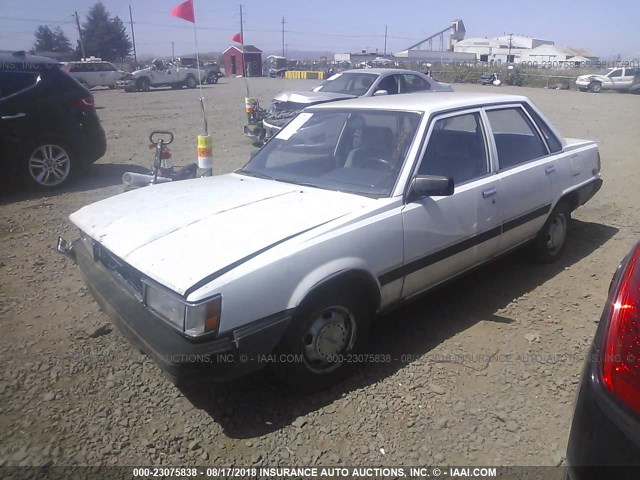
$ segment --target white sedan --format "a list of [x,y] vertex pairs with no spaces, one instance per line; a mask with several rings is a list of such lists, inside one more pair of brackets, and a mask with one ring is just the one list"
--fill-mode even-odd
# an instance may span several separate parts
[[128,338],[152,357],[176,381],[204,374],[227,378],[270,364],[292,385],[305,389],[323,388],[347,376],[357,361],[365,359],[367,336],[376,315],[517,247],[529,244],[538,260],[555,261],[564,249],[571,212],[590,199],[601,188],[599,150],[593,141],[563,138],[526,97],[488,94],[442,93],[373,97],[311,107],[299,115],[253,156],[243,169],[226,175],[155,185],[109,198],[80,209],[69,217],[80,230],[80,238],[70,245],[60,238],[58,249],[74,257],[96,299]]

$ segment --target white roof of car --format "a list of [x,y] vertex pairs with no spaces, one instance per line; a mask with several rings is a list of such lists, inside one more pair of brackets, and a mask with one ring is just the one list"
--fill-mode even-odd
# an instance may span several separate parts
[[382,68],[365,68],[360,69],[351,69],[336,73],[348,73],[371,74],[379,75],[382,74],[418,74],[423,75],[422,73],[417,71],[404,69]]
[[526,96],[514,95],[481,93],[463,92],[418,92],[398,95],[386,95],[370,97],[362,97],[355,99],[342,101],[335,103],[331,102],[309,107],[310,110],[323,109],[370,109],[415,111],[429,113],[437,112],[445,110],[496,104],[529,102]]

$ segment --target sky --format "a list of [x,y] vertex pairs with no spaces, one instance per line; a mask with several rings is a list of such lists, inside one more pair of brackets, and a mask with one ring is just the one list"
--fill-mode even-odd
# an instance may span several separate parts
[[[228,38],[240,31],[239,7],[242,2],[246,43],[253,44],[267,53],[282,53],[282,18],[285,18],[285,47],[287,52],[306,51],[358,52],[362,50],[384,52],[385,25],[387,29],[387,52],[397,52],[449,26],[454,19],[463,19],[467,32],[466,37],[491,37],[511,33],[551,40],[557,45],[586,49],[603,59],[620,54],[623,60],[640,57],[640,0],[458,0],[454,1],[400,0],[194,0],[199,52],[222,51],[232,44]],[[129,4],[132,8],[138,56],[168,56],[172,54],[172,41],[177,56],[195,52],[194,31],[191,23],[171,16],[169,12],[181,0],[102,0],[111,16],[117,15],[126,23],[129,34]],[[95,0],[0,0],[0,50],[15,50],[30,49],[34,42],[34,31],[38,25],[61,26],[74,46],[78,37],[73,12],[77,11],[82,21]]]

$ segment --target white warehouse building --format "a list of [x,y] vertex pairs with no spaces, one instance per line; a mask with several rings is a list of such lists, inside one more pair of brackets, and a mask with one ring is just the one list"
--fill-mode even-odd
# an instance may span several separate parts
[[572,66],[577,62],[589,64],[597,62],[599,58],[584,50],[556,46],[553,41],[518,35],[504,35],[499,37],[489,38],[468,38],[455,43],[453,47],[455,52],[474,53],[477,61],[486,62],[510,63],[535,62],[539,65],[548,64],[554,67],[559,67],[570,64]]

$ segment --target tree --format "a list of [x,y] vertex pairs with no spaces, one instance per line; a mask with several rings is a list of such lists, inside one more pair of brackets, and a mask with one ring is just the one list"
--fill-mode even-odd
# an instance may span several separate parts
[[54,53],[68,53],[72,51],[71,44],[65,34],[60,27],[57,27],[52,31],[49,26],[39,25],[35,32],[35,42],[33,48],[33,52]]
[[[111,17],[102,3],[98,2],[87,12],[86,21],[81,27],[86,56],[96,56],[109,61],[122,61],[128,56],[132,49],[132,44],[127,34],[123,23],[119,17]],[[77,52],[81,54],[81,49],[78,42]]]

